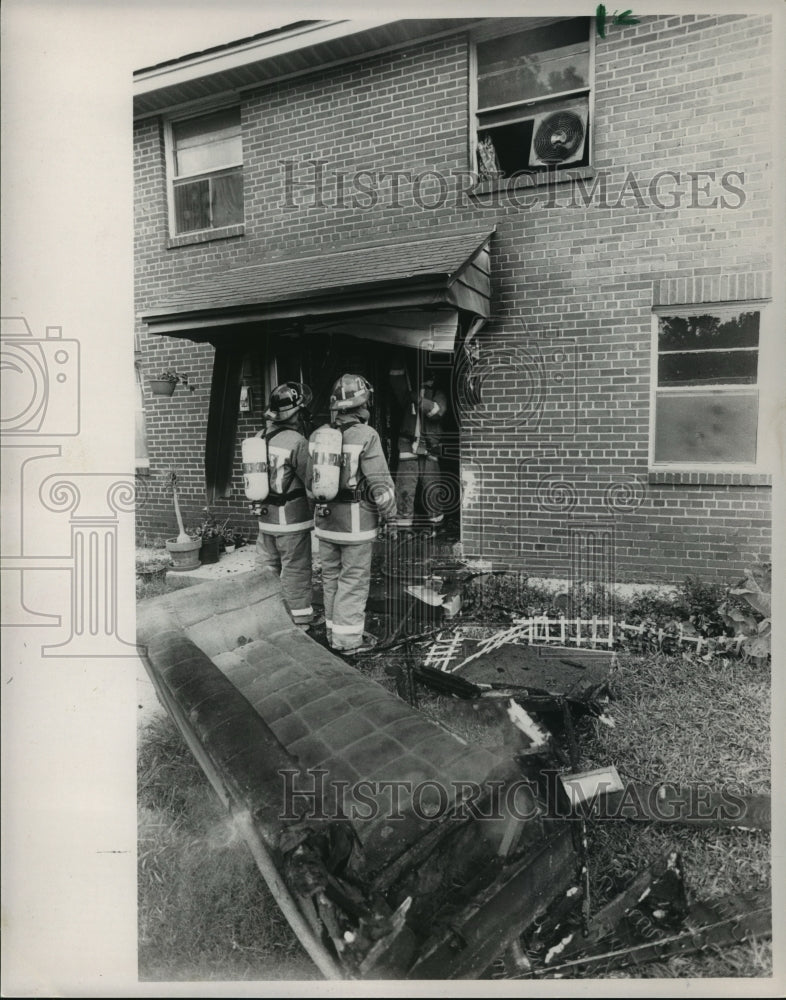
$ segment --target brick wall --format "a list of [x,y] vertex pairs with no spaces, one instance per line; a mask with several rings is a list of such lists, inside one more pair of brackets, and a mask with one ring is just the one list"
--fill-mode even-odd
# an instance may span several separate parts
[[[137,302],[140,312],[165,297],[166,291],[229,266],[276,259],[287,252],[334,248],[340,241],[383,241],[405,230],[413,235],[497,225],[492,243],[493,317],[481,336],[484,403],[463,415],[463,470],[467,478],[462,529],[465,551],[538,574],[566,576],[578,551],[592,554],[593,539],[613,536],[614,572],[620,580],[676,580],[688,573],[728,577],[757,555],[768,555],[770,489],[757,477],[650,475],[648,464],[652,308],[662,287],[683,288],[686,303],[707,288],[743,299],[750,291],[737,275],[768,276],[770,235],[769,18],[730,16],[642,17],[640,25],[613,29],[595,46],[594,165],[605,171],[606,203],[567,184],[554,185],[549,204],[543,191],[501,196],[456,197],[452,180],[446,198],[432,180],[421,183],[419,205],[410,183],[401,183],[393,205],[390,179],[380,183],[377,204],[350,188],[342,205],[334,180],[338,171],[439,172],[461,185],[459,173],[468,169],[468,48],[463,35],[426,43],[304,78],[276,84],[247,95],[242,106],[246,214],[245,235],[168,249],[162,130],[159,122],[141,121],[136,130],[137,206]],[[203,506],[202,461],[212,348],[149,334],[138,324],[139,356],[146,377],[165,365],[189,372],[199,387],[192,397],[179,387],[172,401],[146,397],[152,480],[172,462],[186,478],[184,505],[192,516]],[[152,490],[139,516],[140,529],[165,534],[174,524],[167,499]],[[648,198],[648,184],[661,171],[678,171],[681,182],[661,181],[661,208]],[[287,187],[286,180],[313,182],[316,169],[308,161],[324,161],[320,203],[312,187]],[[218,504],[246,523],[239,474],[233,497]],[[716,171],[706,196],[691,187],[688,171]],[[720,186],[721,174],[741,170],[744,199]],[[261,419],[259,405],[254,419],[241,423],[240,438]],[[675,186],[684,193],[681,207],[669,207]],[[721,194],[730,206],[702,207]],[[633,170],[640,190],[625,177]]]

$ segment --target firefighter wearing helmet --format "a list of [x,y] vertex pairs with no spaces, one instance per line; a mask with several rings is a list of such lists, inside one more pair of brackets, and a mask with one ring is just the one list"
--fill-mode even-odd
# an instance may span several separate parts
[[372,387],[363,377],[345,373],[333,386],[330,401],[331,423],[316,430],[310,437],[307,489],[316,502],[314,524],[321,558],[327,636],[330,647],[347,653],[359,652],[369,645],[364,639],[365,610],[369,592],[373,542],[382,526],[393,525],[396,515],[395,491],[378,433],[369,424]]
[[265,442],[267,453],[267,491],[264,499],[252,505],[258,518],[259,532],[256,547],[258,565],[272,569],[280,575],[283,594],[295,624],[305,628],[314,620],[311,602],[312,580],[312,556],[311,552],[312,506],[307,498],[305,489],[308,461],[308,441],[302,432],[305,400],[303,387],[292,381],[277,386],[272,390],[265,415],[267,427],[256,436]]

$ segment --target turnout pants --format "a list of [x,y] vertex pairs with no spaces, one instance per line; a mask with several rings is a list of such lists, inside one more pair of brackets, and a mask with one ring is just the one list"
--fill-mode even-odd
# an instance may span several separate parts
[[412,527],[415,520],[415,503],[417,492],[420,485],[420,501],[427,520],[431,525],[439,525],[443,520],[440,472],[439,462],[436,458],[426,455],[408,458],[400,458],[395,480],[397,510],[398,514],[396,522],[397,527],[404,528]]
[[299,625],[307,625],[313,620],[313,609],[311,605],[312,581],[312,562],[310,530],[279,534],[271,534],[260,531],[256,543],[257,565],[270,568],[280,575],[284,598],[295,623]]
[[362,646],[365,621],[365,610],[369,592],[373,541],[351,544],[337,544],[320,537],[319,550],[322,567],[323,592],[328,641],[333,649],[349,650]]

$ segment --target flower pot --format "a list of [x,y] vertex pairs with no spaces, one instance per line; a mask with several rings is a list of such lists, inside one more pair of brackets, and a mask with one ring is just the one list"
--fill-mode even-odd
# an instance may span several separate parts
[[177,383],[164,379],[152,379],[147,381],[153,395],[166,396],[171,396],[174,392]]
[[230,554],[234,552],[236,548],[234,544],[230,543],[225,545],[225,553]]
[[169,567],[166,565],[156,564],[154,565],[148,565],[138,566],[136,570],[136,574],[143,582],[148,584],[165,580],[167,571]]
[[220,556],[219,545],[221,540],[217,537],[208,539],[204,539],[201,546],[199,556],[202,564],[209,564],[218,562]]
[[201,539],[191,539],[180,543],[176,538],[166,540],[166,547],[172,558],[173,562],[172,571],[179,571],[195,569],[200,565],[200,555]]

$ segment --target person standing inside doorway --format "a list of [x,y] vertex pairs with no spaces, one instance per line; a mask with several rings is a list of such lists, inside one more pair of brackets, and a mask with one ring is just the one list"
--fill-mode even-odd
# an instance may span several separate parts
[[401,419],[398,441],[398,464],[395,483],[398,515],[397,528],[410,529],[417,525],[416,502],[419,496],[423,516],[433,531],[444,522],[444,514],[440,499],[440,461],[443,419],[447,411],[447,398],[444,392],[436,386],[432,376],[426,375],[417,389],[413,388],[404,359],[396,359],[390,368],[390,386],[400,409]]
[[[327,636],[331,648],[351,654],[363,651],[374,643],[364,637],[365,615],[370,586],[373,543],[381,528],[386,531],[392,528],[396,515],[395,492],[379,435],[369,424],[373,387],[361,376],[345,373],[333,386],[330,401],[331,426],[341,433],[341,457],[335,456],[335,462],[339,465],[338,488],[334,498],[316,504],[314,519],[315,534],[319,542]],[[314,468],[328,459],[320,453],[317,441],[318,429],[309,440],[309,467],[306,482],[310,495],[314,482]]]
[[295,624],[306,629],[314,619],[311,601],[312,571],[311,533],[313,525],[310,503],[306,496],[305,485],[308,463],[308,441],[302,432],[305,401],[303,388],[293,381],[276,386],[271,393],[266,417],[266,428],[258,434],[267,438],[269,493],[265,501],[252,505],[258,518],[259,531],[256,547],[257,565],[271,569],[280,575],[283,594]]

